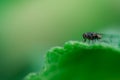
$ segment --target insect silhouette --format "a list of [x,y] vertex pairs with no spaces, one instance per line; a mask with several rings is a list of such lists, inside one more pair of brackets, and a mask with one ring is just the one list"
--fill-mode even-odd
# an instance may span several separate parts
[[98,33],[90,32],[86,32],[88,33],[84,33],[83,36],[84,42],[88,41],[87,40],[91,41],[96,40],[98,40],[102,38],[102,34]]

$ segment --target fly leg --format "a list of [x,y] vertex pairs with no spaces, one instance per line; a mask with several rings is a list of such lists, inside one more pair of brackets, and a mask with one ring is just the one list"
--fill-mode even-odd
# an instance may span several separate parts
[[83,42],[86,42],[87,40],[85,37]]
[[90,38],[88,43],[90,44],[91,42]]

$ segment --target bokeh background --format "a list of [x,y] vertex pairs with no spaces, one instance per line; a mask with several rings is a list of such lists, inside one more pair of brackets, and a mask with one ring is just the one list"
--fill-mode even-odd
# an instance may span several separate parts
[[52,47],[55,46],[62,46],[66,41],[73,40],[81,40],[81,34],[85,32],[91,31],[95,31],[95,32],[99,31],[104,30],[114,29],[119,31],[120,30],[119,25],[120,27],[120,1],[118,0],[0,0],[0,80],[22,80],[28,73],[33,72],[39,72],[42,67],[44,58],[43,57],[47,50]]

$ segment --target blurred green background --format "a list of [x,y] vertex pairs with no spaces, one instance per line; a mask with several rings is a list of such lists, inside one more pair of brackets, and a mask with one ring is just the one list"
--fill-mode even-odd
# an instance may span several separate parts
[[43,62],[43,57],[47,50],[52,47],[55,46],[61,45],[65,42],[71,40],[81,40],[81,34],[88,31],[98,31],[105,30],[114,29],[119,31],[120,21],[120,1],[118,0],[1,0],[0,3],[0,80],[20,80],[29,73],[32,72],[38,72],[42,66]]

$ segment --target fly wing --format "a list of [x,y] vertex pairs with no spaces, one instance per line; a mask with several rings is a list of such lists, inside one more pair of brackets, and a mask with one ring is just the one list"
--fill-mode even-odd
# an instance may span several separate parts
[[108,37],[115,38],[120,37],[120,35],[118,34],[110,34],[106,33],[102,33],[100,34],[104,37]]
[[119,45],[120,41],[120,34],[116,34],[108,33],[100,33],[102,36],[101,42],[108,43],[114,45],[120,46],[120,43]]

